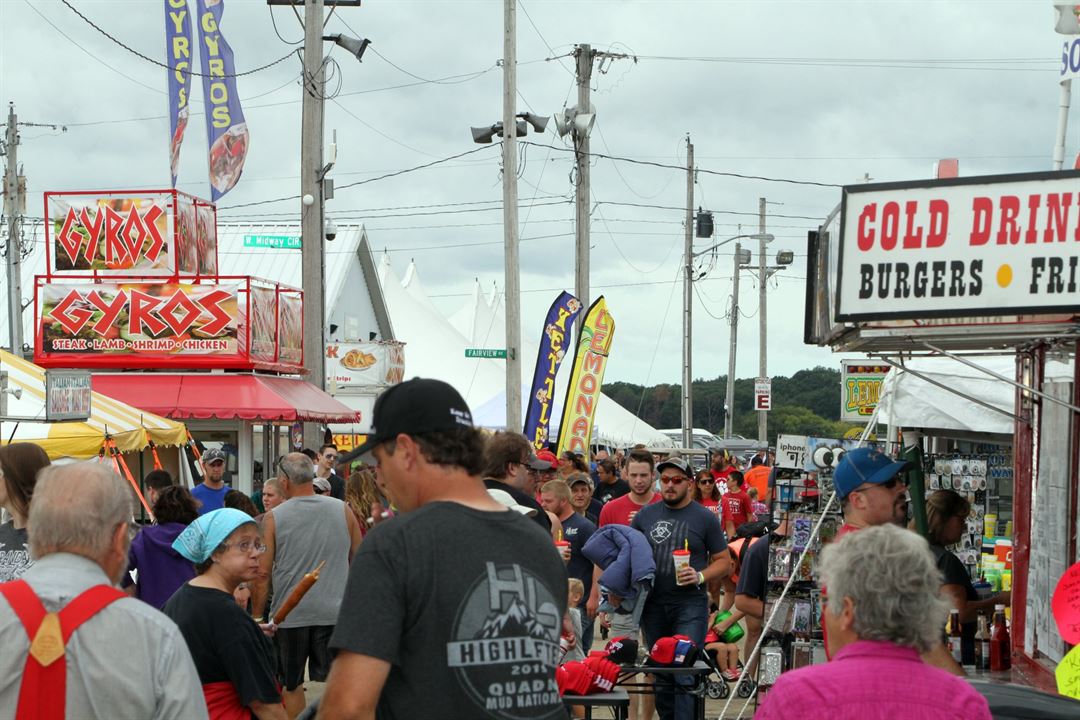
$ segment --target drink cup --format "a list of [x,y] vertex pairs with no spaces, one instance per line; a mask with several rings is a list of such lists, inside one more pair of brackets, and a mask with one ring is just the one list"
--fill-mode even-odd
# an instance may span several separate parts
[[570,560],[571,552],[571,545],[569,541],[562,540],[554,542],[557,549],[565,563]]
[[691,555],[689,551],[684,549],[673,550],[672,555],[675,569],[676,583],[680,585],[687,584],[679,581],[679,575],[682,568],[690,566],[690,559]]

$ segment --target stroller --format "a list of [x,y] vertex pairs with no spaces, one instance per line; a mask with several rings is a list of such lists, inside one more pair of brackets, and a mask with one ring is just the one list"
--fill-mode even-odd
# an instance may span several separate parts
[[[705,679],[704,690],[707,697],[714,700],[727,698],[731,692],[731,684],[737,680],[730,680],[725,677],[719,663],[716,649],[705,649],[698,658],[710,668],[711,672]],[[737,697],[744,699],[751,697],[756,686],[755,681],[747,675],[738,686],[736,690]],[[737,665],[741,673],[743,664],[740,660]],[[707,635],[706,645],[713,641]]]

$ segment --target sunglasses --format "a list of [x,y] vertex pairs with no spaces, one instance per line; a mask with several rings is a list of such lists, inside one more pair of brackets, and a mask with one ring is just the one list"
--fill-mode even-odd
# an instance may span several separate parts
[[659,481],[663,484],[680,484],[689,480],[684,476],[661,476]]
[[715,484],[715,480],[711,478],[702,478],[697,481],[698,483],[703,485],[708,484]]
[[894,489],[899,485],[907,485],[898,476],[894,476],[887,481],[880,483],[867,485],[866,487],[861,487],[854,490],[853,492],[861,492],[874,487],[878,487],[890,490]]

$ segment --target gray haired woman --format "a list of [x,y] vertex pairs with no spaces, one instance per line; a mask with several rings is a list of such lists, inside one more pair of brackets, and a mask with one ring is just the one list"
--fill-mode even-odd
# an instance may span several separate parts
[[831,661],[782,674],[755,716],[756,720],[798,719],[803,720],[831,720],[837,717],[872,717],[878,720],[932,718],[939,720],[992,720],[986,700],[963,679],[925,663],[919,655],[937,646],[949,603],[940,596],[941,576],[926,541],[914,533],[889,524],[850,533],[823,549],[820,568],[825,608],[823,618]]

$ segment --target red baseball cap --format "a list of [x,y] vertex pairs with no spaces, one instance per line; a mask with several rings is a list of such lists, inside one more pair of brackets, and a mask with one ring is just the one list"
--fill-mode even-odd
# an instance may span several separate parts
[[604,657],[591,655],[584,660],[584,665],[594,673],[589,692],[611,692],[616,684],[620,670],[618,665]]
[[561,695],[569,694],[574,695],[584,695],[589,693],[594,674],[592,670],[580,661],[571,661],[558,667],[556,671],[556,681]]
[[665,666],[685,667],[693,665],[697,658],[698,650],[690,638],[684,635],[676,635],[660,638],[654,644],[648,656],[646,664]]
[[559,468],[560,462],[554,453],[547,449],[542,449],[536,453],[536,457],[538,460],[550,463],[552,468]]

